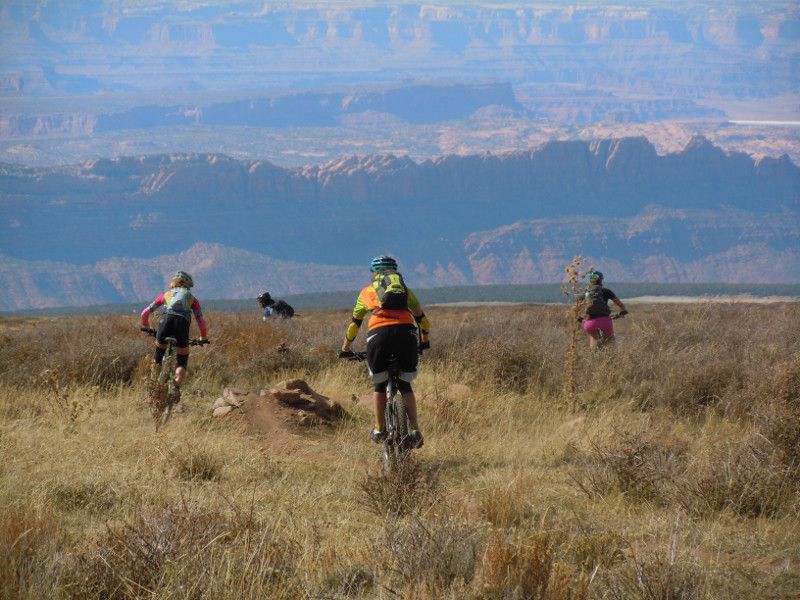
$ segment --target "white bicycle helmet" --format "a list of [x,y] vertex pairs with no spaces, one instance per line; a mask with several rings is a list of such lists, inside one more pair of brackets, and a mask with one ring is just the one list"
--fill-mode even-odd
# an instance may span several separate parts
[[188,273],[178,270],[172,279],[178,281],[182,284],[189,288],[193,287],[194,283],[192,277]]

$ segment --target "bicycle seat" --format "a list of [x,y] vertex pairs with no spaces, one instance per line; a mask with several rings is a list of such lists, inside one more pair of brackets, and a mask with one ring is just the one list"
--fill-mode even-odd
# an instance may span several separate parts
[[164,341],[167,343],[176,344],[177,344],[177,339],[173,337],[166,337]]

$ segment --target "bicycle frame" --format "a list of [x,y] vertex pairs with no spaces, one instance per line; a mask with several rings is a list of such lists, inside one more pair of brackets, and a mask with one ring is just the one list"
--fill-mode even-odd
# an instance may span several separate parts
[[[409,453],[412,448],[409,436],[409,421],[402,395],[398,391],[399,366],[395,357],[391,357],[388,368],[389,376],[384,399],[385,403],[383,429],[387,433],[382,443],[382,451],[385,471],[388,473],[394,470],[399,462]],[[349,360],[361,361],[366,360],[366,352],[357,352],[349,356]]]
[[[177,362],[177,338],[167,336],[164,340],[167,346],[158,375],[152,385],[150,392],[150,398],[156,430],[160,429],[170,418],[174,407],[180,400],[180,389],[175,383],[175,369]],[[190,339],[189,346],[204,345],[209,341],[198,339]],[[156,337],[156,331],[147,327],[141,330],[153,337]]]
[[177,340],[172,337],[166,337],[167,348],[156,384],[158,393],[164,391],[163,399],[160,393],[158,398],[159,402],[154,402],[153,410],[156,423],[156,431],[170,419],[175,404],[179,401],[180,395],[180,390],[175,384],[174,380],[175,374],[175,366],[177,362],[176,351]]

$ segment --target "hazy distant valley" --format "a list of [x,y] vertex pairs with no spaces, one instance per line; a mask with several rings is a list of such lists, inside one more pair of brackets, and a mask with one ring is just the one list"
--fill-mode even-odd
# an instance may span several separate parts
[[181,4],[115,2],[77,7],[61,2],[8,3],[0,11],[0,160],[30,164],[65,164],[99,157],[182,152],[218,153],[294,166],[328,160],[344,154],[401,153],[420,160],[446,154],[526,150],[548,140],[647,136],[661,152],[679,150],[697,133],[726,148],[760,155],[800,157],[797,126],[734,125],[729,120],[800,121],[800,9],[792,2],[768,2],[753,6],[658,2],[621,4],[589,3],[580,10],[527,3],[475,4],[452,2],[397,7],[384,2],[327,4],[297,3],[290,7],[244,1],[231,6],[188,2]]
[[3,58],[1,90],[10,94],[85,94],[101,92],[232,90],[363,84],[395,84],[413,76],[435,80],[462,79],[581,85],[595,88],[637,90],[639,94],[693,99],[706,96],[746,98],[770,97],[797,90],[797,43],[800,38],[800,20],[795,2],[769,1],[750,5],[709,1],[677,3],[661,0],[620,2],[588,1],[578,7],[540,2],[442,2],[397,4],[379,0],[370,2],[278,3],[246,0],[238,3],[109,1],[100,3],[41,1],[5,2],[0,10]]
[[[153,102],[151,95],[128,95],[85,99],[78,105],[48,98],[30,101],[34,114],[12,114],[0,119],[0,160],[36,165],[56,165],[101,157],[185,152],[226,154],[241,159],[264,159],[282,166],[299,166],[333,159],[346,154],[400,153],[419,160],[447,154],[525,150],[551,140],[612,138],[642,135],[651,140],[661,154],[680,150],[698,133],[724,148],[760,156],[788,156],[800,163],[800,116],[793,115],[794,100],[786,96],[742,102],[679,101],[672,99],[633,99],[589,89],[576,96],[574,90],[541,86],[512,87],[509,83],[441,84],[354,87],[345,92],[321,89],[222,101],[219,94],[193,94],[182,104],[148,104],[130,107],[130,101]],[[798,124],[736,124],[730,120],[763,116],[784,120],[798,119]],[[18,99],[5,100],[18,106]]]

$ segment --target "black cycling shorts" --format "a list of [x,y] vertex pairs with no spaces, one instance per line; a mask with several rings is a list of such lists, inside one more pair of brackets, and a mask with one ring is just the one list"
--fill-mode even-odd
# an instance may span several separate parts
[[189,338],[190,322],[186,319],[177,315],[169,314],[163,316],[158,324],[156,335],[157,343],[165,344],[165,337],[174,337],[177,341],[176,347],[185,348],[189,346]]
[[388,370],[390,358],[394,356],[397,360],[402,379],[406,381],[412,381],[416,375],[418,359],[418,341],[416,327],[412,325],[388,325],[371,330],[367,337],[367,362],[375,384],[388,380]]

